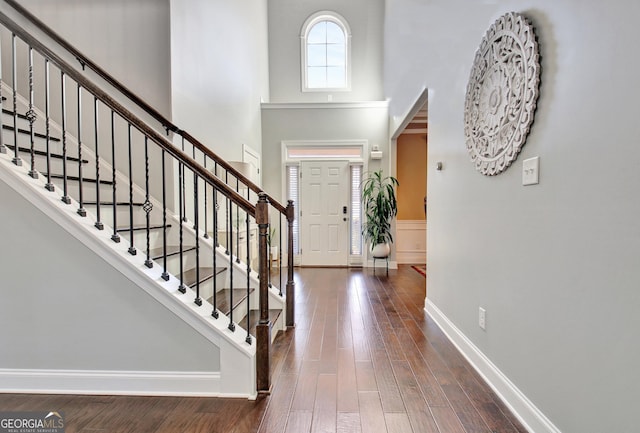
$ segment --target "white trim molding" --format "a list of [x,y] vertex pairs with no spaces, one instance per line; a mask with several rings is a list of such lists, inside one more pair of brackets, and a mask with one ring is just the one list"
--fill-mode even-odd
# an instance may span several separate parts
[[[217,397],[222,395],[220,391],[220,372],[190,372],[138,371],[60,370],[0,369],[1,393],[23,393],[46,394],[46,393],[96,395],[133,395],[156,396],[188,396]],[[225,398],[233,395],[224,394]],[[250,397],[245,395],[235,397]]]
[[474,345],[472,341],[463,334],[430,299],[425,298],[425,310],[447,337],[456,347],[524,426],[530,433],[560,433],[562,432],[516,387],[505,374],[501,372],[495,364]]
[[261,103],[261,109],[268,110],[306,109],[353,109],[376,108],[389,108],[389,100],[386,101],[377,101],[355,102],[311,102],[307,103],[303,102],[289,103]]

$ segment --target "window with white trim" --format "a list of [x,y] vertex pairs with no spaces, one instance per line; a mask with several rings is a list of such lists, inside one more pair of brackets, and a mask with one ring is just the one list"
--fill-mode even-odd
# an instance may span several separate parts
[[287,181],[286,190],[287,200],[293,200],[294,209],[293,236],[293,253],[297,255],[299,252],[299,165],[286,165],[287,176]]
[[350,30],[344,18],[333,12],[317,12],[306,20],[301,33],[302,53],[303,90],[307,91],[322,90],[348,90],[349,84]]
[[350,198],[351,202],[350,229],[350,255],[362,255],[362,205],[361,194],[362,170],[362,165],[350,165]]

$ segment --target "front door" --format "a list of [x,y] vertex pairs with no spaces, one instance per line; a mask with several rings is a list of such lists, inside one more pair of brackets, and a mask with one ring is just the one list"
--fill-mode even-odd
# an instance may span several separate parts
[[348,161],[306,161],[301,164],[300,223],[301,245],[301,264],[309,266],[346,266],[348,262],[348,215],[346,207],[348,203]]

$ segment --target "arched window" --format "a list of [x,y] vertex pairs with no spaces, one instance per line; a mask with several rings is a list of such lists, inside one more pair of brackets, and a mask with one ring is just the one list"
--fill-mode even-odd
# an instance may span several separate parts
[[348,90],[350,85],[349,81],[350,31],[346,22],[340,15],[332,12],[323,11],[315,14],[308,18],[302,29],[301,37],[303,90],[307,91],[320,90]]

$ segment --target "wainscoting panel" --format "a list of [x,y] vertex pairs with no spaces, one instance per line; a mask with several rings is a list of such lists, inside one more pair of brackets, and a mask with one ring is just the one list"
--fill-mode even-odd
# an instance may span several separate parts
[[402,264],[421,264],[426,263],[426,220],[396,220],[396,233],[394,246],[396,250],[396,255],[397,263]]

